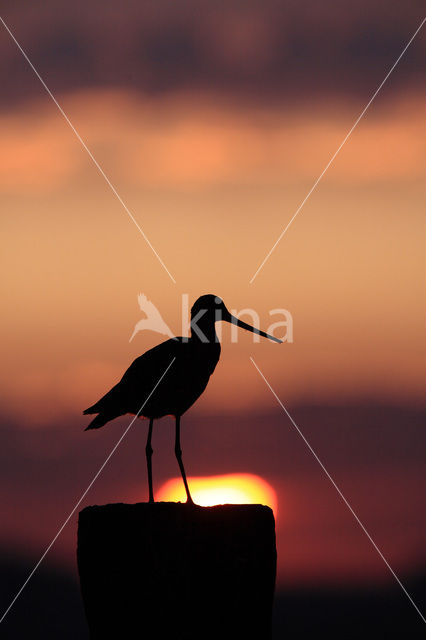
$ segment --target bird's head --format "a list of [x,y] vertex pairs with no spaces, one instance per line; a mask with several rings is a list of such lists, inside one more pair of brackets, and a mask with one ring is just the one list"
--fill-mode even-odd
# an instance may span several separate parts
[[225,321],[236,325],[244,329],[279,343],[283,342],[279,339],[243,322],[231,314],[221,298],[212,294],[207,294],[198,298],[191,309],[191,326],[194,331],[196,323],[201,325],[206,323],[213,324],[217,321]]
[[191,319],[202,316],[213,320],[224,319],[219,317],[223,314],[229,313],[223,301],[219,297],[212,294],[206,294],[197,299],[191,309]]

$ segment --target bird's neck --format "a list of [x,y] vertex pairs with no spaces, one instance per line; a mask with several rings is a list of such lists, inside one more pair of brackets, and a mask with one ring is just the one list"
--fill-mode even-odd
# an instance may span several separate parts
[[203,343],[219,343],[219,340],[215,331],[215,322],[208,318],[202,318],[197,321],[195,325],[191,322],[191,340]]

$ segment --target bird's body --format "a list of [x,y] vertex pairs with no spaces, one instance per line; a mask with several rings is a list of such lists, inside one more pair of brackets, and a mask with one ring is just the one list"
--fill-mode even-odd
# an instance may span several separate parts
[[87,414],[97,414],[85,430],[97,429],[119,416],[129,413],[144,418],[149,418],[148,438],[146,448],[150,502],[154,502],[152,483],[152,471],[151,462],[152,454],[151,439],[154,419],[169,415],[174,416],[176,421],[175,452],[179,465],[186,491],[188,502],[192,502],[184,470],[180,445],[180,418],[194,403],[203,392],[219,360],[221,347],[215,331],[215,322],[219,320],[227,321],[281,343],[281,341],[231,316],[221,299],[213,295],[204,295],[197,300],[191,310],[191,336],[170,339],[149,350],[134,361],[117,384],[97,402],[82,413]]
[[[179,337],[161,343],[134,360],[121,379],[112,389],[95,404],[84,411],[85,414],[99,414],[86,429],[99,428],[116,417],[128,413],[147,418],[156,419],[167,415],[180,416],[187,411],[204,391],[220,357],[220,342],[204,343],[197,339]],[[170,365],[170,369],[159,384],[160,379]],[[149,396],[157,384],[156,392]]]

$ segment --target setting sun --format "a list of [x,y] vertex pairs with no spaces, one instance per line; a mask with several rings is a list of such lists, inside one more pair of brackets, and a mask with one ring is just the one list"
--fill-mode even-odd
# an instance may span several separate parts
[[[188,480],[194,502],[202,506],[211,506],[219,504],[263,504],[271,507],[276,518],[277,514],[277,501],[275,491],[267,482],[258,476],[250,474],[229,474],[227,475],[189,478]],[[174,478],[163,484],[156,496],[157,501],[165,501],[186,502],[186,497],[181,478]]]

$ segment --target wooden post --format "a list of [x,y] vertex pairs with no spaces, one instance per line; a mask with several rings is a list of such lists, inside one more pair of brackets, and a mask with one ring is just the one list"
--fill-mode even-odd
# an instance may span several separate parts
[[88,507],[80,512],[77,553],[81,587],[91,639],[144,640],[262,640],[271,638],[271,619],[276,567],[275,524],[271,508],[259,505],[226,505],[206,507],[176,503],[141,503],[132,505],[116,504]]

